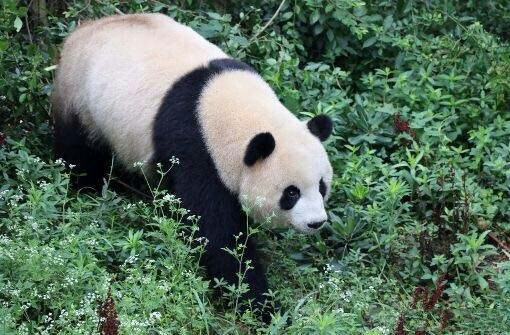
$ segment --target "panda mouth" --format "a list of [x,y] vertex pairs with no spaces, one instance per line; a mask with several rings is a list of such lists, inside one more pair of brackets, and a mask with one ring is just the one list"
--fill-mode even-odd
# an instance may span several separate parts
[[324,221],[318,221],[310,223],[307,224],[308,227],[312,229],[317,229],[315,230],[319,229],[325,224],[326,220],[322,220]]

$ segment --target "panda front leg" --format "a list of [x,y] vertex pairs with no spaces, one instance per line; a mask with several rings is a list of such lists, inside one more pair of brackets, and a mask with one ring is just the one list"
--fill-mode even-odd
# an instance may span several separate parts
[[[206,267],[209,278],[223,279],[229,285],[247,284],[248,290],[239,296],[237,301],[240,305],[240,311],[243,312],[250,305],[262,319],[266,323],[271,322],[271,314],[274,310],[267,300],[268,285],[264,269],[258,258],[254,240],[244,234],[237,235],[237,239],[231,237],[220,238],[212,236],[207,237],[208,241],[202,260],[202,264]],[[229,248],[230,252],[224,250]]]
[[[207,279],[212,280],[216,278],[225,282],[229,285],[238,285],[240,282],[248,285],[248,291],[238,298],[242,308],[246,310],[246,302],[251,301],[252,309],[258,309],[258,313],[265,322],[270,322],[272,309],[266,302],[266,294],[269,290],[264,270],[257,256],[255,243],[248,233],[248,220],[236,196],[226,188],[214,170],[210,161],[204,163],[197,159],[182,159],[179,165],[174,167],[168,186],[182,201],[181,205],[195,215],[200,216],[199,225],[199,236],[205,238],[207,242],[204,252],[200,259],[200,263],[207,270]],[[243,252],[236,257],[224,249]],[[180,157],[186,157],[182,153]],[[237,275],[241,275],[241,281]]]

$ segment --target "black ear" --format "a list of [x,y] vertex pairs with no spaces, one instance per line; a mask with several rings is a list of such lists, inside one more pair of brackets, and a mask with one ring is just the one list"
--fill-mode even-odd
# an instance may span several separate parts
[[269,156],[273,151],[275,147],[275,142],[274,138],[271,133],[267,132],[263,133],[260,133],[253,137],[247,147],[246,152],[244,158],[244,162],[247,166],[251,166],[255,164],[259,159],[263,159]]
[[322,114],[324,115],[319,115],[315,117],[308,121],[307,126],[311,133],[319,138],[320,141],[324,141],[331,135],[333,126],[332,121],[329,116]]

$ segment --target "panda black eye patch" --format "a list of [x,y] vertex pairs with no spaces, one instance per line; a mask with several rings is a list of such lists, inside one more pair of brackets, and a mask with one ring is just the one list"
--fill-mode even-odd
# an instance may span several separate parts
[[321,178],[319,184],[319,191],[323,198],[325,197],[327,190],[327,188],[324,182],[323,178]]
[[293,208],[299,199],[300,197],[300,189],[293,185],[289,185],[291,186],[286,187],[282,194],[282,195],[279,202],[280,208],[283,210],[289,210]]

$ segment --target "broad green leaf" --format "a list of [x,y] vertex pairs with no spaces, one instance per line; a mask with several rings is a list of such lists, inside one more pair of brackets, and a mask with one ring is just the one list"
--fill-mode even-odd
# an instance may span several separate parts
[[377,37],[371,37],[367,39],[363,44],[362,48],[367,48],[371,46],[377,41]]
[[21,29],[23,25],[22,21],[21,21],[20,17],[16,17],[15,21],[14,19],[14,23],[13,25],[17,32],[19,32]]

